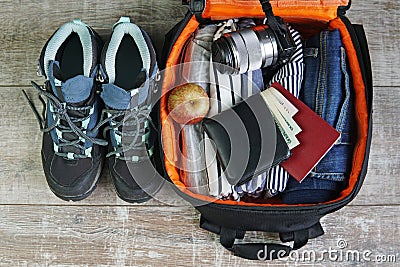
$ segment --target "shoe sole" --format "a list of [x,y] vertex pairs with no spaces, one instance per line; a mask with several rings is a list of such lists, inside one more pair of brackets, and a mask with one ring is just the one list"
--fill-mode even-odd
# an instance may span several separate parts
[[123,191],[120,188],[119,190],[119,186],[117,186],[116,178],[113,176],[111,171],[109,171],[109,174],[112,179],[112,182],[114,190],[119,198],[124,201],[130,203],[135,204],[143,203],[149,201],[152,197],[148,195],[148,197],[137,199],[132,199],[128,198],[119,192]]
[[[113,187],[118,197],[122,200],[129,203],[137,204],[146,202],[153,198],[153,196],[148,195],[146,191],[142,189],[138,188],[140,191],[147,195],[148,196],[143,198],[137,199],[132,199],[126,196],[122,193],[121,192],[125,190],[126,190],[127,187],[125,186],[123,182],[119,182],[117,178],[113,176],[112,172],[110,171],[109,170],[110,177],[111,175]],[[163,183],[151,194],[153,195],[157,194],[161,189],[163,185]],[[116,184],[121,184],[120,186]]]

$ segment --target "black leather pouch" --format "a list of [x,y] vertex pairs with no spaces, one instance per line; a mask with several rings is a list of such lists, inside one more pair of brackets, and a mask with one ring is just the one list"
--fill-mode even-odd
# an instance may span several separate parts
[[217,153],[217,157],[223,168],[228,182],[233,185],[241,185],[245,183],[255,176],[264,172],[285,160],[290,156],[290,151],[267,105],[260,94],[252,96],[239,104],[220,113],[212,117],[203,119],[202,124],[208,136],[214,143]]

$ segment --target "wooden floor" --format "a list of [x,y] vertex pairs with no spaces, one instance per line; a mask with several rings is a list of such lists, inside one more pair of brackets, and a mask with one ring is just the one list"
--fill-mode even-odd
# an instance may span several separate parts
[[[68,1],[8,0],[0,2],[0,171],[0,266],[94,266],[251,266],[255,265],[272,266],[356,266],[361,264],[356,261],[340,261],[327,257],[321,262],[284,261],[261,263],[247,261],[233,256],[218,244],[218,236],[199,229],[199,214],[169,190],[163,190],[159,195],[160,201],[153,200],[140,205],[132,205],[119,200],[113,190],[108,175],[104,176],[95,192],[87,199],[77,203],[64,202],[56,198],[47,187],[41,165],[40,156],[41,136],[34,116],[22,95],[21,88],[26,88],[31,95],[35,92],[29,88],[30,80],[42,81],[36,77],[36,64],[41,48],[57,27],[73,18],[80,18],[97,30],[107,31],[120,16],[129,16],[152,36],[159,51],[161,51],[164,35],[185,13],[178,0],[104,1]],[[353,22],[364,24],[370,47],[373,67],[374,89],[374,126],[369,168],[365,183],[357,198],[348,206],[322,220],[326,234],[316,240],[311,240],[306,248],[300,251],[313,250],[318,253],[324,250],[339,249],[338,243],[348,245],[341,251],[352,250],[363,252],[370,250],[371,260],[384,255],[389,261],[394,254],[398,263],[386,263],[381,266],[400,266],[400,218],[399,214],[400,194],[400,125],[399,121],[400,93],[400,32],[400,1],[375,0],[371,1],[354,0],[349,16]],[[250,232],[251,240],[277,240],[277,236]],[[365,266],[377,266],[376,262],[366,262]]]

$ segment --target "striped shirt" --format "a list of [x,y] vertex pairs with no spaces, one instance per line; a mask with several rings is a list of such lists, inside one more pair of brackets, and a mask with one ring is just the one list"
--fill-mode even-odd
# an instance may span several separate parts
[[[301,88],[304,68],[303,61],[303,52],[300,34],[290,27],[290,31],[296,44],[297,49],[287,64],[284,65],[273,77],[268,85],[264,88],[261,70],[254,71],[239,75],[230,75],[222,74],[213,67],[212,59],[210,65],[210,107],[209,116],[212,116],[229,108],[252,95],[258,93],[265,88],[268,88],[272,83],[277,82],[279,83],[297,97]],[[255,197],[261,196],[263,191],[266,191],[265,197],[271,197],[284,190],[289,176],[287,172],[279,166],[272,168],[267,172],[255,177],[244,185],[240,186],[234,186],[229,184],[224,174],[221,166],[216,157],[216,151],[205,133],[205,149],[207,172],[209,179],[209,183],[210,195],[223,199],[229,199],[240,200],[240,197],[247,195]],[[234,31],[238,29],[255,25],[252,20],[248,19],[239,22],[236,20],[229,20],[219,24],[215,35],[214,40],[218,39],[223,33]]]

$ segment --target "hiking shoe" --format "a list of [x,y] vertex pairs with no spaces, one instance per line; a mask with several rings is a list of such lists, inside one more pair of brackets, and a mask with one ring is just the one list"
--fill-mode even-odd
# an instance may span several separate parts
[[156,85],[155,78],[158,72],[155,51],[150,38],[141,28],[130,22],[129,18],[123,17],[114,25],[110,40],[105,44],[102,54],[100,67],[104,81],[100,95],[105,105],[102,115],[102,124],[106,124],[105,130],[109,139],[109,153],[106,155],[112,180],[118,196],[125,201],[133,203],[148,201],[161,187],[161,181],[152,163],[155,137],[154,126],[149,116],[156,98]]
[[41,117],[30,100],[28,100],[40,124],[41,129],[44,133],[42,145],[42,160],[44,171],[49,187],[55,195],[64,200],[78,201],[85,198],[94,190],[101,173],[104,155],[102,146],[106,146],[108,142],[97,138],[97,131],[91,132],[98,122],[101,106],[96,89],[96,83],[95,78],[97,71],[99,52],[101,48],[101,41],[97,34],[89,27],[79,20],[75,20],[61,26],[50,38],[42,50],[39,62],[39,70],[46,78],[45,86],[40,87],[32,81],[32,85],[38,90],[40,99],[47,98],[46,109]]

